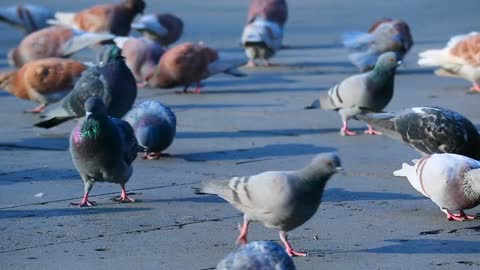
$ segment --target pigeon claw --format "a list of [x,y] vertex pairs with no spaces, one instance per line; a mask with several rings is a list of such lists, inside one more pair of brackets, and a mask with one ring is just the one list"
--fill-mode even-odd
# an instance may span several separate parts
[[305,257],[309,255],[306,253],[296,251],[292,249],[288,249],[288,247],[286,250],[287,254],[291,257],[296,256],[301,257]]
[[82,201],[77,203],[73,203],[73,202],[69,204],[81,207],[91,207],[97,204],[96,203],[95,201],[83,200]]
[[472,215],[468,215],[464,213],[464,212],[460,210],[458,215],[450,213],[447,213],[447,220],[450,221],[462,221],[473,220],[477,218],[477,216]]
[[135,201],[135,199],[129,197],[125,194],[124,196],[123,194],[116,200],[120,203],[134,203]]
[[340,131],[340,135],[343,136],[353,136],[357,134],[356,132],[352,131],[347,128],[342,128]]
[[480,85],[476,83],[474,83],[472,87],[469,89],[473,92],[480,92]]
[[146,159],[150,160],[159,159],[161,155],[161,152],[145,152],[144,157],[143,155],[142,159]]

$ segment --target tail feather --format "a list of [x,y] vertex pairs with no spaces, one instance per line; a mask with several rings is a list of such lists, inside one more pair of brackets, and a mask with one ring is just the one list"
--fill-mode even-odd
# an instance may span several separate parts
[[412,166],[406,163],[403,163],[402,166],[402,168],[393,172],[393,175],[396,176],[403,177],[407,177],[408,175],[409,169],[414,166]]
[[78,51],[101,42],[109,40],[114,40],[115,36],[109,33],[95,33],[85,32],[78,35],[74,36],[63,45],[62,49],[62,53],[66,56],[70,55]]
[[374,41],[374,36],[368,33],[356,31],[350,31],[352,32],[347,32],[342,35],[342,42],[345,47],[349,49],[359,50],[361,49],[365,49],[368,45]]
[[463,60],[450,54],[445,50],[441,50],[436,49],[432,50],[427,50],[423,52],[419,53],[419,56],[418,65],[423,66],[429,67],[430,66],[440,66],[449,65],[462,64]]
[[35,124],[34,125],[34,126],[47,129],[56,126],[74,118],[76,118],[71,116],[67,116],[65,117],[53,117],[46,120],[43,120]]
[[316,109],[321,108],[320,99],[315,99],[311,104],[311,105],[304,107],[304,109]]
[[388,113],[374,113],[370,114],[360,114],[355,116],[356,119],[363,121],[385,134],[386,136],[402,141],[402,136],[396,129],[394,119],[395,121],[395,115]]
[[236,72],[235,74],[235,68],[245,65],[247,62],[247,60],[243,58],[239,59],[230,59],[226,60],[224,59],[220,59],[211,63],[208,67],[208,72],[207,77],[216,74],[221,73],[225,73],[230,75],[237,74]]
[[61,25],[70,27],[74,28],[78,28],[76,26],[75,20],[74,22],[75,13],[65,12],[56,12],[54,16],[55,18],[56,19],[51,19],[46,22],[52,25]]

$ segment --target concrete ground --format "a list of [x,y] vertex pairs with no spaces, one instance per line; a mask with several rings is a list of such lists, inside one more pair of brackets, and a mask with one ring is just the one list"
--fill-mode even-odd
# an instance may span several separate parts
[[[303,110],[317,95],[345,77],[358,72],[347,60],[347,53],[339,44],[340,33],[349,30],[366,30],[375,19],[381,17],[397,17],[405,19],[411,26],[416,43],[396,77],[395,96],[387,110],[396,110],[417,105],[438,105],[458,111],[478,125],[480,96],[468,92],[469,83],[461,80],[434,77],[431,70],[416,66],[418,52],[428,48],[443,47],[450,36],[480,29],[478,0],[467,0],[453,3],[449,0],[362,1],[346,0],[297,0],[289,2],[290,15],[285,34],[285,43],[289,48],[278,53],[272,68],[242,69],[250,76],[238,79],[222,75],[206,80],[202,95],[178,95],[171,90],[141,89],[137,103],[149,99],[158,100],[170,106],[178,116],[177,138],[167,151],[171,157],[153,161],[138,159],[134,162],[134,173],[127,187],[140,202],[132,204],[118,204],[110,199],[120,193],[120,186],[102,183],[95,185],[92,194],[99,205],[89,209],[70,206],[69,202],[80,200],[84,187],[72,163],[67,147],[69,133],[75,123],[71,122],[49,130],[31,128],[38,116],[21,113],[36,104],[19,100],[4,92],[0,93],[0,255],[0,269],[213,269],[219,260],[235,248],[236,228],[242,217],[233,207],[216,197],[193,195],[192,188],[202,180],[254,174],[268,170],[288,170],[302,167],[317,153],[337,150],[348,174],[334,176],[328,185],[318,212],[310,221],[290,233],[293,246],[309,252],[311,257],[293,259],[298,269],[472,269],[480,265],[480,221],[448,222],[435,204],[420,195],[403,178],[394,178],[391,173],[403,163],[419,156],[412,148],[383,136],[340,137],[338,133],[340,118],[335,112]],[[148,11],[174,12],[184,19],[186,31],[181,41],[202,41],[228,55],[242,55],[239,40],[249,1],[178,1],[148,0]],[[5,59],[7,51],[21,40],[22,33],[0,24],[0,62],[2,70],[8,69]],[[71,11],[92,5],[98,1],[68,1],[46,0],[41,2],[55,10]],[[257,224],[251,227],[250,240],[278,240],[277,233]],[[93,59],[93,51],[85,51],[74,57],[87,60]],[[2,0],[2,6],[25,1]],[[364,128],[360,122],[351,122],[355,128]],[[478,208],[467,211],[477,214]],[[33,196],[44,192],[44,197]]]

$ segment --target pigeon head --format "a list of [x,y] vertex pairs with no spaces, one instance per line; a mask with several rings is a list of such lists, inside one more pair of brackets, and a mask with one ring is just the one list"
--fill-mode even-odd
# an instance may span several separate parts
[[87,120],[92,119],[101,119],[106,117],[106,108],[102,100],[98,97],[94,96],[95,97],[90,97],[85,101],[84,106]]
[[142,13],[143,13],[144,10],[146,6],[145,2],[142,0],[125,0],[124,3],[125,6],[133,10],[135,14]]
[[321,153],[323,154],[319,154],[313,158],[309,166],[307,166],[315,169],[315,170],[324,175],[331,175],[338,172],[342,172],[343,170],[340,159],[336,153]]
[[401,61],[399,61],[395,52],[387,52],[380,55],[374,68],[377,70],[379,69],[384,70],[395,70],[401,63]]
[[108,63],[112,62],[113,61],[119,60],[123,61],[124,57],[122,55],[122,51],[120,48],[115,45],[106,45],[108,46],[104,46],[104,47],[97,56],[97,60],[100,66],[104,66]]

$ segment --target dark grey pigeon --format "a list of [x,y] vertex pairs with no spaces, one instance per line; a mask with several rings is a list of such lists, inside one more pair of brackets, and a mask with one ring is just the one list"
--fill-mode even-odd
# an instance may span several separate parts
[[292,259],[279,244],[269,241],[254,241],[230,253],[221,261],[217,264],[216,270],[255,270],[259,269],[270,270],[295,270],[296,268]]
[[[396,68],[400,63],[397,59],[396,54],[392,52],[388,52],[381,55],[376,64],[374,69],[366,73],[354,75],[347,78],[330,89],[327,94],[314,101],[311,106],[306,107],[306,109],[321,108],[325,110],[333,110],[338,111],[342,119],[343,125],[340,131],[341,136],[350,135],[355,135],[356,133],[348,129],[347,121],[355,117],[360,114],[372,112],[381,112],[389,103],[393,96],[394,90],[394,80]],[[369,125],[365,133],[373,135],[382,133],[375,130]]]
[[84,104],[86,100],[90,97],[96,96],[102,99],[106,107],[108,115],[117,118],[121,118],[129,111],[133,104],[137,95],[137,87],[135,79],[129,68],[126,65],[120,48],[114,45],[104,46],[102,51],[97,56],[97,64],[84,71],[71,92],[61,100],[57,106],[46,112],[44,117],[47,119],[35,124],[35,126],[45,128],[50,128],[57,125],[74,118],[79,118],[85,115]]
[[89,200],[88,196],[95,182],[104,182],[117,183],[121,185],[122,190],[119,202],[134,202],[134,199],[128,197],[126,192],[125,185],[131,176],[133,170],[131,165],[137,155],[137,144],[133,129],[127,122],[120,119],[112,118],[107,115],[107,110],[101,99],[97,97],[89,97],[85,103],[84,107],[86,112],[85,119],[74,128],[70,137],[70,151],[74,165],[78,171],[85,185],[83,199],[78,203],[71,203],[80,207],[91,206],[95,203]]
[[399,112],[391,113],[382,113],[359,115],[358,118],[383,131],[386,135],[403,141],[422,153],[426,154],[443,153],[450,153],[462,155],[479,160],[480,158],[480,136],[476,128],[470,121],[460,114],[454,111],[437,107],[425,106],[427,107],[415,107],[406,109]]
[[161,152],[169,147],[173,141],[176,133],[176,116],[171,110],[171,109],[156,101],[145,101],[132,109],[126,116],[125,119],[133,128],[139,145],[145,152],[144,159],[157,159],[161,156]]

